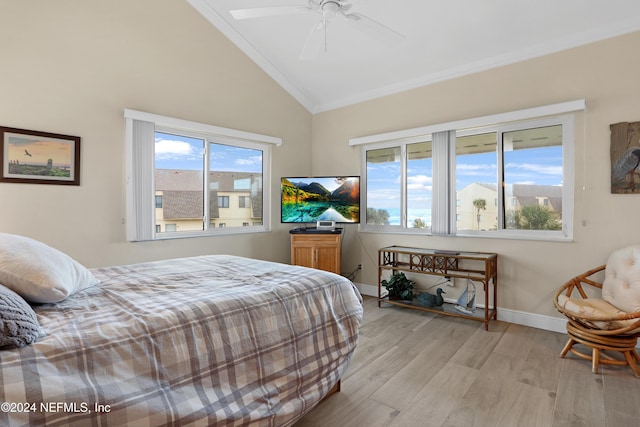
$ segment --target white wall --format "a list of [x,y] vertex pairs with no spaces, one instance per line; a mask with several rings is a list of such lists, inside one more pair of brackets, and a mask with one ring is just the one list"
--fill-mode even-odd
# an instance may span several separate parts
[[610,123],[640,120],[640,77],[640,57],[634,53],[640,49],[640,32],[583,47],[464,77],[313,116],[313,170],[314,174],[356,173],[360,171],[360,149],[347,146],[350,138],[447,122],[585,98],[588,111],[576,115],[576,140],[574,241],[570,243],[473,238],[409,236],[388,234],[361,233],[345,242],[344,269],[363,263],[363,271],[356,281],[375,286],[377,279],[377,248],[395,244],[430,248],[487,251],[499,253],[499,306],[510,310],[558,317],[552,303],[554,291],[568,279],[588,269],[604,263],[611,250],[640,241],[640,233],[637,229],[640,195],[610,195]]
[[81,137],[81,183],[80,187],[0,183],[0,231],[26,235],[43,241],[66,252],[89,267],[211,253],[232,253],[285,262],[289,262],[288,229],[279,223],[279,194],[274,193],[272,210],[274,231],[266,234],[203,238],[129,244],[125,238],[125,201],[124,170],[125,122],[122,111],[126,108],[284,138],[283,145],[273,151],[273,174],[270,182],[279,189],[279,174],[304,175],[310,173],[311,115],[188,4],[183,1],[136,0],[132,1],[33,0],[25,2],[4,1],[0,15],[0,125],[77,136]]

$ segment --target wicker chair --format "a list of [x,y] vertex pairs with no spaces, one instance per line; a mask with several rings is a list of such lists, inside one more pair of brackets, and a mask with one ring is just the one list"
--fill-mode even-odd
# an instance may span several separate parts
[[[569,351],[586,360],[592,360],[592,373],[598,373],[600,364],[629,366],[636,377],[640,377],[640,357],[636,351],[636,347],[640,333],[640,259],[640,245],[613,252],[606,264],[588,271],[571,279],[558,290],[554,297],[554,304],[558,311],[568,318],[567,329],[569,339],[559,356],[564,357]],[[604,270],[605,276],[602,284],[593,277]],[[590,349],[590,353],[575,345],[580,343]],[[618,352],[625,357],[614,357],[606,352],[613,353]],[[591,297],[595,291],[603,298]]]

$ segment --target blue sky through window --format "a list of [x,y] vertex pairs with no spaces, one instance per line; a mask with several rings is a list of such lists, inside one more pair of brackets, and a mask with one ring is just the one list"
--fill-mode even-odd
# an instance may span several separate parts
[[[563,174],[562,161],[562,146],[552,146],[523,150],[504,152],[506,184],[551,185],[556,186],[562,185]],[[387,162],[385,163],[368,163],[367,168],[367,195],[368,207],[388,209],[399,208],[400,198],[400,162]],[[473,182],[497,184],[496,153],[492,152],[456,156],[456,189],[461,190]],[[411,160],[408,176],[431,175],[431,159]],[[431,208],[431,197],[428,185],[424,185],[424,191],[420,191],[420,186],[415,185],[410,193],[410,197],[420,198],[420,202],[425,208]],[[411,185],[411,179],[408,177],[408,184]]]
[[[155,168],[162,169],[203,170],[204,140],[185,136],[156,132],[155,137]],[[220,171],[262,173],[262,152],[258,150],[213,143],[210,152],[210,170]]]

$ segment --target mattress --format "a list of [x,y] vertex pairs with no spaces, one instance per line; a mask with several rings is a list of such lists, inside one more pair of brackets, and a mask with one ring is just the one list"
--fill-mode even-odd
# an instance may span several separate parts
[[313,269],[227,255],[213,255],[91,269],[100,284],[77,293],[57,304],[45,304],[34,307],[45,334],[38,342],[23,348],[0,351],[0,425],[84,426],[89,425],[182,426],[291,425],[314,407],[338,381],[348,365],[356,346],[362,314],[361,296],[350,281],[336,274]]

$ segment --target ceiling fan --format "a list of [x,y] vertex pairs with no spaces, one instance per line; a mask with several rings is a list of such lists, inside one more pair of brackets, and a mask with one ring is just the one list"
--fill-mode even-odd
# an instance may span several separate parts
[[308,36],[299,58],[303,60],[316,58],[322,52],[327,52],[327,24],[337,16],[341,17],[354,27],[371,37],[383,43],[393,43],[401,41],[406,37],[396,31],[360,13],[348,13],[352,6],[352,0],[308,0],[308,4],[301,6],[277,6],[230,10],[231,15],[237,20],[241,20],[274,16],[313,13],[318,13],[322,15],[321,21],[314,26]]

